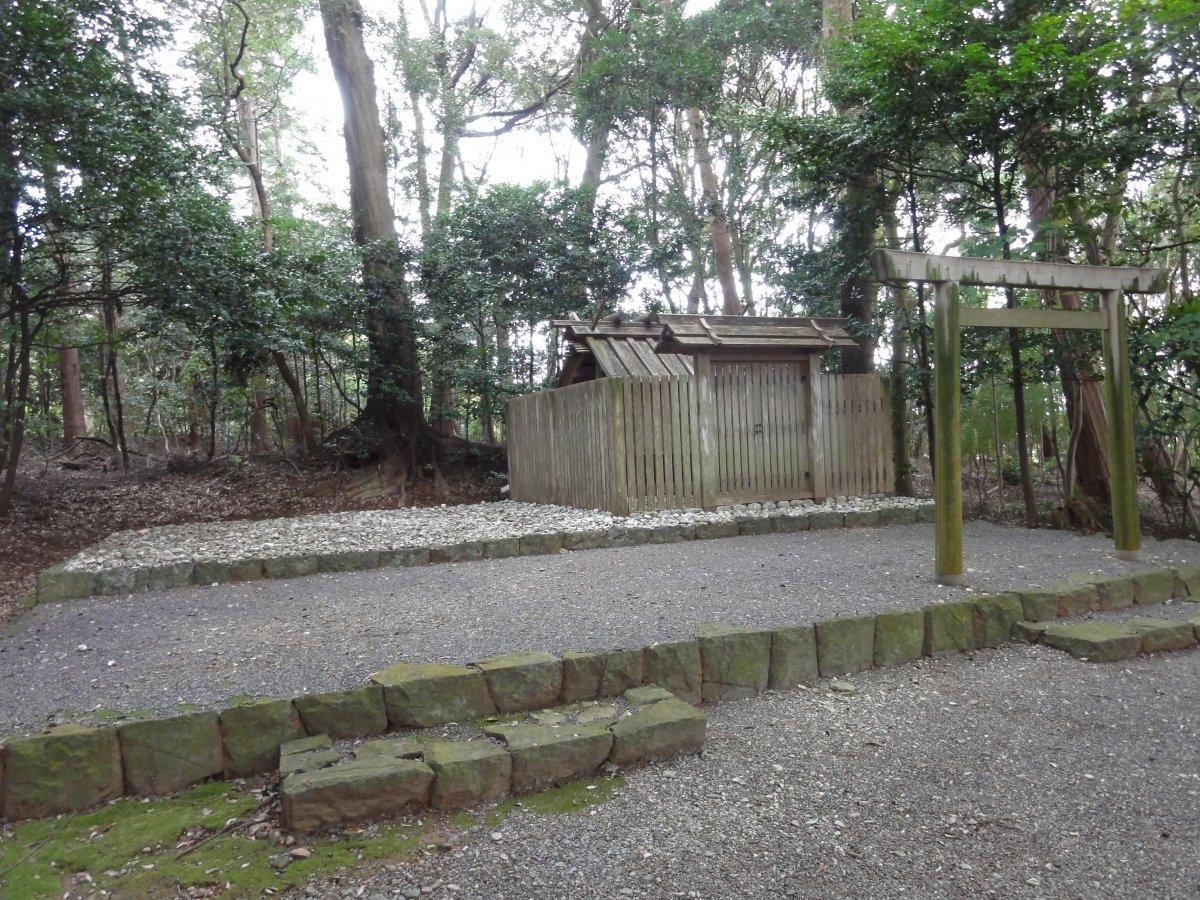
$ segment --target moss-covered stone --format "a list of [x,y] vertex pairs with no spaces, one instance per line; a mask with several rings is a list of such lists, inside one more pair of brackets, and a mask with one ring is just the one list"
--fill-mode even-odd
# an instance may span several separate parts
[[1043,636],[1043,643],[1068,652],[1074,657],[1095,662],[1109,662],[1129,659],[1137,654],[1142,640],[1141,636],[1117,624],[1102,619],[1077,623],[1053,623],[1046,627]]
[[693,706],[679,699],[671,698],[643,706],[611,726],[613,741],[610,759],[616,765],[627,765],[700,752],[705,738],[707,718],[705,714]]
[[657,684],[648,684],[627,690],[623,695],[624,699],[634,706],[643,706],[674,698],[674,694]]
[[353,750],[355,760],[365,760],[378,757],[393,758],[416,758],[421,756],[424,751],[425,744],[419,740],[412,738],[387,738],[383,739],[365,741]]
[[922,655],[924,634],[924,613],[920,610],[905,610],[880,613],[875,618],[875,629],[873,655],[874,665],[878,667],[893,666],[918,659]]
[[702,540],[734,537],[738,535],[738,527],[736,522],[730,521],[716,521],[697,524],[695,528],[696,538]]
[[462,722],[496,713],[483,673],[477,668],[442,664],[413,664],[401,662],[371,676],[372,682],[382,685],[388,722],[394,727],[425,728],[452,722]]
[[936,512],[934,504],[930,503],[922,506],[918,508],[918,521],[921,523],[931,524],[935,522],[936,516]]
[[315,555],[291,555],[263,559],[263,569],[265,576],[269,579],[283,579],[310,576],[317,573],[319,569],[319,558]]
[[344,572],[366,570],[378,568],[380,564],[380,555],[378,551],[370,550],[342,550],[322,553],[318,559],[318,571],[323,572]]
[[120,796],[124,788],[120,748],[116,729],[92,729],[74,725],[63,725],[44,735],[12,740],[6,743],[3,788],[3,816],[9,819],[39,818],[84,809]]
[[1186,649],[1196,644],[1196,638],[1191,624],[1185,621],[1146,617],[1134,617],[1122,623],[1123,627],[1140,635],[1142,639],[1140,653],[1170,652]]
[[136,588],[137,570],[131,566],[118,566],[103,569],[95,574],[95,593],[104,596],[109,596],[134,592]]
[[924,610],[925,622],[925,637],[923,651],[927,656],[942,656],[974,649],[975,645],[974,635],[973,608],[969,601],[958,602],[926,606]]
[[281,754],[279,768],[280,777],[286,777],[290,775],[317,771],[334,765],[341,761],[342,755],[339,751],[331,749],[317,749],[305,752],[286,754]]
[[874,527],[880,525],[880,514],[878,510],[853,510],[845,513],[843,523],[844,527],[849,528]]
[[513,793],[525,793],[539,790],[591,774],[608,759],[614,738],[603,723],[559,726],[525,725],[505,728],[487,727],[485,731],[504,740],[512,758],[511,789]]
[[861,616],[817,621],[815,628],[819,671],[823,677],[865,670],[872,666],[874,653],[875,616]]
[[519,542],[521,555],[541,555],[559,553],[563,548],[563,535],[559,533],[544,533],[520,536]]
[[216,712],[199,712],[170,718],[128,722],[117,728],[124,767],[126,789],[128,793],[146,796],[172,793],[210,777],[221,775],[224,769],[222,738]]
[[757,535],[770,534],[773,530],[771,517],[754,515],[742,515],[735,517],[739,535]]
[[820,530],[841,528],[844,524],[844,513],[831,510],[819,510],[811,513],[809,517],[811,530]]
[[428,565],[431,561],[429,549],[425,547],[404,547],[380,552],[380,567],[408,567]]
[[244,777],[277,769],[280,744],[303,737],[306,733],[297,711],[289,700],[265,700],[252,700],[223,710],[219,718],[225,749],[225,769],[227,777]]
[[605,532],[601,529],[583,529],[583,530],[567,532],[563,536],[563,548],[571,551],[578,550],[595,549],[605,546]]
[[329,734],[322,733],[281,743],[279,750],[281,758],[285,756],[310,752],[316,750],[326,750],[332,748],[333,742]]
[[773,690],[785,690],[816,679],[819,674],[815,634],[815,630],[812,625],[777,628],[771,634],[771,642],[768,686]]
[[398,814],[408,808],[427,804],[434,772],[422,762],[404,759],[379,759],[342,765],[313,772],[289,776],[282,782],[280,791],[284,825],[292,831],[305,832],[324,827],[334,827]]
[[785,514],[773,517],[773,528],[776,533],[794,533],[810,531],[810,517],[805,513]]
[[654,544],[667,544],[694,540],[696,536],[695,527],[690,525],[678,524],[669,524],[653,527],[651,531],[650,542]]
[[447,545],[429,547],[429,562],[434,563],[451,563],[481,559],[483,555],[483,543],[479,541],[470,541]]
[[1041,642],[1046,628],[1052,623],[1048,621],[1037,622],[1027,621],[1019,621],[1013,624],[1012,635],[1014,640],[1027,643],[1036,643]]
[[1173,597],[1175,584],[1175,570],[1165,569],[1135,573],[1134,577],[1135,602],[1139,604],[1156,604],[1165,602]]
[[639,649],[615,649],[604,652],[604,670],[599,693],[600,697],[619,696],[630,688],[639,686],[643,681],[643,651]]
[[506,537],[483,541],[483,554],[485,558],[494,559],[515,557],[520,555],[520,537]]
[[1059,598],[1057,591],[1043,590],[1021,592],[1019,596],[1022,603],[1024,619],[1031,622],[1039,622],[1050,621],[1058,617]]
[[433,807],[441,809],[463,808],[499,800],[509,792],[512,768],[510,753],[487,741],[434,742],[424,752],[424,761],[435,773],[429,802]]
[[596,699],[599,695],[605,667],[606,657],[603,652],[587,652],[567,651],[562,654],[563,678],[561,700],[564,704]]
[[1099,602],[1098,593],[1095,585],[1090,583],[1068,583],[1055,588],[1058,595],[1058,607],[1057,614],[1060,618],[1081,616],[1090,611],[1097,609]]
[[879,525],[916,524],[919,519],[918,509],[911,507],[886,507],[879,510]]
[[60,565],[43,571],[37,578],[37,602],[42,603],[55,602],[64,600],[85,598],[97,592],[97,579],[94,573],[78,570],[68,569]]
[[605,531],[604,547],[624,547],[644,545],[650,542],[650,529],[645,527],[631,526],[615,526]]
[[498,712],[504,714],[542,708],[554,704],[560,697],[563,678],[562,661],[550,654],[538,651],[519,651],[498,655],[472,664],[483,672],[494,704]]
[[156,591],[173,589],[191,585],[195,565],[190,561],[138,567],[135,571],[135,579],[134,586],[136,591]]
[[1112,610],[1126,608],[1134,604],[1134,582],[1131,576],[1113,578],[1095,579],[1094,583],[1097,591],[1097,609],[1102,610]]
[[376,683],[361,687],[342,691],[316,693],[299,696],[293,702],[307,731],[311,734],[327,734],[337,738],[379,734],[387,730],[388,723],[384,703],[382,687]]
[[656,644],[646,647],[643,652],[643,679],[646,683],[659,685],[676,695],[692,703],[700,702],[702,695],[702,672],[700,652],[698,642],[691,640]]
[[697,632],[702,671],[702,699],[707,702],[753,697],[767,688],[769,682],[771,643],[771,631],[736,626],[720,623],[699,625]]
[[974,643],[975,647],[995,647],[1011,639],[1013,625],[1023,617],[1023,606],[1019,596],[1009,593],[978,597],[973,602],[973,623]]
[[1200,566],[1182,567],[1175,569],[1175,586],[1174,593],[1176,597],[1186,601],[1195,602],[1200,602]]

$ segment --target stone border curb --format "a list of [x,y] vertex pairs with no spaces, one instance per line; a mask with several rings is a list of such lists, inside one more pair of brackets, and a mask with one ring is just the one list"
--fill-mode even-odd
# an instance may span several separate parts
[[[315,734],[366,735],[447,724],[507,710],[543,708],[551,697],[560,705],[615,696],[646,683],[660,684],[686,698],[710,701],[751,697],[768,688],[780,688],[882,665],[1038,637],[1053,619],[1106,608],[1104,598],[1128,590],[1129,577],[1109,579],[1092,578],[1051,589],[980,596],[970,600],[772,629],[743,628],[724,624],[699,625],[696,640],[655,644],[644,648],[564,653],[561,657],[539,652],[511,653],[463,666],[401,663],[374,675],[364,687],[305,695],[292,700],[248,700],[220,711],[122,723],[114,727],[60,726],[49,733],[0,743],[0,818],[33,818],[86,809],[124,794],[173,791],[209,777],[245,777],[277,769],[281,744]],[[1175,597],[1200,604],[1200,566],[1139,572],[1132,580],[1132,603],[1144,605]],[[1199,611],[1187,621],[1200,639]]]
[[872,527],[934,521],[932,500],[920,506],[900,505],[873,510],[874,516],[843,510],[825,510],[820,505],[762,515],[742,514],[728,521],[707,522],[694,525],[665,524],[655,527],[620,525],[603,530],[558,531],[435,546],[402,548],[390,551],[337,551],[304,556],[288,555],[266,559],[253,557],[226,562],[206,561],[139,567],[116,567],[95,572],[67,568],[65,562],[41,572],[27,606],[95,596],[108,596],[184,587],[301,577],[322,573],[334,573],[530,555],[555,554],[564,551],[659,544],[757,534],[786,533],[844,527]]

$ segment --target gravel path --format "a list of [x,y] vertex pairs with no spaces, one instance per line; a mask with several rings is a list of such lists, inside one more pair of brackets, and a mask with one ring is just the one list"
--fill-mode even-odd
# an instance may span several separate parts
[[[695,625],[709,620],[771,627],[963,596],[960,591],[932,584],[932,525],[910,525],[757,536],[363,572],[92,599],[36,607],[0,643],[0,733],[37,726],[68,713],[149,710],[166,714],[182,703],[211,707],[241,693],[277,697],[362,684],[368,674],[402,659],[464,661],[512,649],[594,649],[691,636]],[[1072,573],[1123,574],[1132,568],[1114,559],[1105,538],[968,523],[965,543],[970,577],[977,588],[991,590],[1054,584]],[[1200,547],[1161,543],[1147,548],[1146,565],[1200,562]]]
[[478,823],[450,850],[409,863],[362,869],[307,886],[298,896],[375,899],[411,896],[441,898],[725,898],[1196,897],[1200,887],[1200,834],[1195,827],[1200,798],[1200,709],[1194,701],[1200,678],[1200,651],[1194,650],[1109,665],[1087,664],[1041,646],[1011,646],[853,676],[858,695],[832,695],[824,684],[712,708],[704,756],[634,771],[608,802],[582,813],[551,816],[515,812],[498,827]]

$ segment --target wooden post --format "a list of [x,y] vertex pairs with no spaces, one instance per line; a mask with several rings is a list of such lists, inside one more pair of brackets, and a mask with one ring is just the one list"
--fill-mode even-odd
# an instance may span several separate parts
[[627,459],[623,386],[620,378],[606,378],[609,399],[612,478],[612,491],[609,501],[609,511],[617,515],[626,516],[630,514],[630,507],[626,468]]
[[821,371],[820,355],[814,354],[809,356],[809,370],[808,374],[809,392],[808,442],[811,478],[810,486],[815,500],[819,502],[825,500],[828,495],[826,475],[827,464],[825,451],[828,429],[834,426],[824,415],[825,405],[825,377]]
[[1117,557],[1128,560],[1140,559],[1140,538],[1134,446],[1131,385],[1123,294],[1120,290],[1102,291],[1104,309],[1107,319],[1107,329],[1104,336],[1106,379],[1106,394],[1109,424],[1109,470],[1114,542]]
[[960,335],[956,282],[935,282],[934,336],[935,350],[934,393],[935,407],[935,570],[938,583],[948,585],[963,585],[961,448]]
[[717,433],[717,420],[715,390],[715,379],[710,356],[706,353],[698,353],[694,361],[694,380],[697,391],[699,420],[697,424],[700,437],[700,471],[701,505],[706,510],[715,509],[718,484]]

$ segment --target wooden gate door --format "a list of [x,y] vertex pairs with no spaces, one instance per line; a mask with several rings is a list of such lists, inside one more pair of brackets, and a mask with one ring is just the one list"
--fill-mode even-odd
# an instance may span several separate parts
[[717,504],[769,500],[801,499],[813,496],[809,418],[810,392],[809,365],[807,360],[735,362],[712,360],[717,427]]

